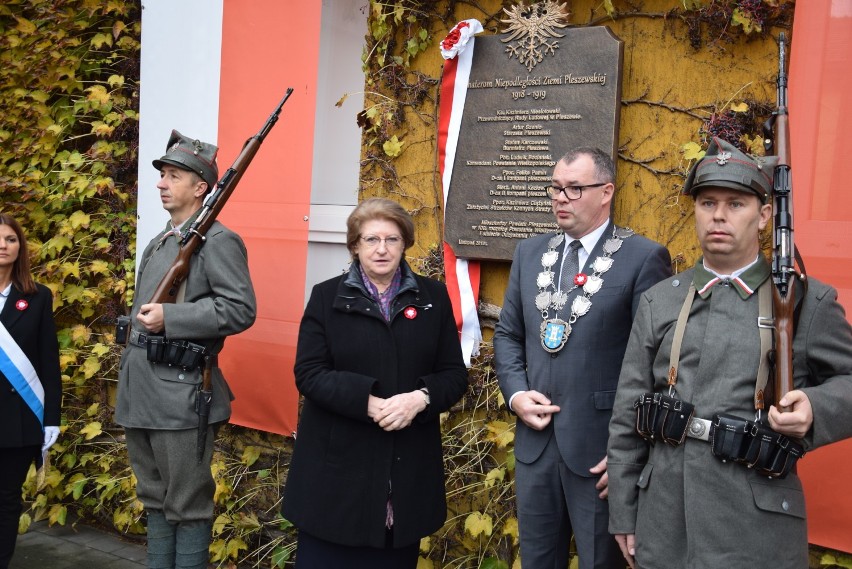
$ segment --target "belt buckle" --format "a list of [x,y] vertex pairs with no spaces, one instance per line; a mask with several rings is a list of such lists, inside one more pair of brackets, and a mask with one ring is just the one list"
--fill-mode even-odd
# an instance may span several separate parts
[[694,416],[690,421],[687,432],[687,435],[691,438],[707,441],[709,440],[709,421]]

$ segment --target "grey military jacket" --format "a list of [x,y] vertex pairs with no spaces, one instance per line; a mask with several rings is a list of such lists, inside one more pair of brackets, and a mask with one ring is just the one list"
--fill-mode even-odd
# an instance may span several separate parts
[[[165,335],[168,339],[187,340],[204,345],[213,353],[220,352],[226,336],[239,333],[252,325],[256,316],[256,300],[249,273],[246,248],[239,236],[217,221],[206,234],[206,242],[192,258],[183,302],[164,305]],[[180,368],[148,361],[145,348],[128,344],[121,358],[115,420],[124,427],[172,430],[197,427],[198,421],[195,406],[196,391],[201,381],[200,370],[186,371]],[[154,238],[145,249],[140,266],[131,317],[132,330],[146,332],[136,319],[140,306],[148,302],[177,255],[178,243],[174,236],[164,237],[165,230]],[[232,395],[220,369],[215,367],[212,376],[213,400],[209,418],[210,423],[225,421],[230,417]]]
[[[805,501],[800,480],[794,473],[781,480],[763,477],[739,464],[722,462],[711,454],[709,443],[690,438],[677,447],[658,442],[652,446],[636,434],[633,402],[644,392],[667,392],[666,383],[675,324],[694,273],[704,268],[694,268],[662,282],[644,293],[638,310],[621,371],[611,423],[608,450],[610,533],[617,534],[635,533],[637,542],[636,562],[642,569],[705,569],[759,567],[799,569],[808,566]],[[676,389],[679,397],[694,404],[697,416],[709,420],[714,413],[727,413],[753,420],[755,380],[759,363],[758,294],[745,292],[746,287],[754,291],[769,275],[768,265],[761,260],[745,277],[744,286],[720,283],[694,299],[683,339]],[[810,449],[852,436],[852,424],[847,417],[852,405],[852,333],[834,289],[813,279],[803,300],[794,341],[794,384],[809,396],[815,422],[803,443]]]

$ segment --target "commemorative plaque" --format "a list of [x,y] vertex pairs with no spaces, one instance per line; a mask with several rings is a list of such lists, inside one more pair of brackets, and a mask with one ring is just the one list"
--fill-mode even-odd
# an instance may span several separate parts
[[[510,16],[508,30],[502,34],[476,37],[446,208],[445,238],[458,257],[474,259],[511,260],[518,240],[557,229],[546,189],[550,184],[553,168],[564,153],[575,147],[594,146],[614,154],[617,150],[623,44],[606,26],[568,28],[564,21],[552,18],[538,25],[512,20],[523,18],[518,7]],[[534,16],[535,6],[526,9]]]

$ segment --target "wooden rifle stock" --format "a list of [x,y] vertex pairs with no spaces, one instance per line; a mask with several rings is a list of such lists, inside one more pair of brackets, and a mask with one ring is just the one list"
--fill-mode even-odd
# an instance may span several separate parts
[[795,248],[793,239],[792,188],[789,129],[787,105],[787,77],[785,69],[785,35],[781,33],[779,39],[779,72],[777,82],[778,108],[764,127],[764,145],[768,153],[773,150],[779,161],[774,170],[773,189],[774,231],[772,262],[774,329],[774,397],[776,406],[782,411],[790,410],[777,404],[787,393],[793,390],[793,338],[795,331],[796,274],[795,265]]
[[248,139],[233,164],[218,181],[215,188],[206,197],[200,212],[188,229],[184,232],[179,251],[173,263],[160,282],[149,303],[175,303],[181,285],[188,275],[192,255],[198,250],[203,243],[210,228],[236,187],[269,132],[276,122],[284,104],[294,89],[288,88],[284,96],[257,135]]

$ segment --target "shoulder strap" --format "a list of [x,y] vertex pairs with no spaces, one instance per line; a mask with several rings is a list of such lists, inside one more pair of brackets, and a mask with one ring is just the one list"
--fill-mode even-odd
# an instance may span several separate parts
[[690,282],[689,288],[685,299],[680,311],[676,325],[674,335],[670,356],[670,364],[668,378],[668,384],[671,392],[675,387],[677,380],[677,371],[679,364],[680,351],[690,310],[695,297],[696,290],[693,282]]
[[[757,321],[760,337],[760,354],[759,367],[755,387],[755,409],[760,410],[764,409],[764,392],[768,381],[769,373],[768,357],[772,347],[773,331],[774,327],[772,315],[771,279],[767,278],[761,285],[758,290],[759,313]],[[676,325],[671,349],[668,379],[670,395],[676,384],[681,347],[690,310],[694,300],[696,291],[692,281],[680,311]]]

